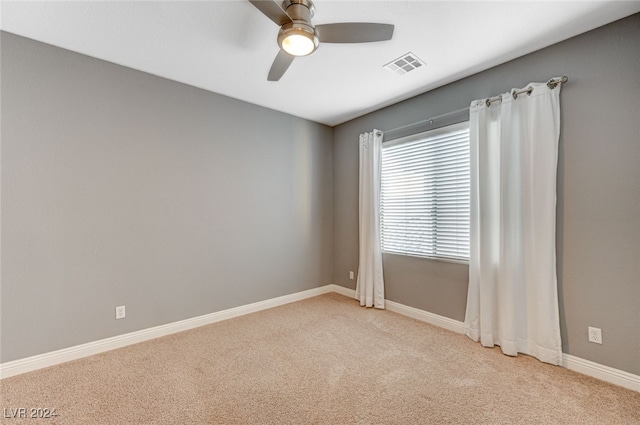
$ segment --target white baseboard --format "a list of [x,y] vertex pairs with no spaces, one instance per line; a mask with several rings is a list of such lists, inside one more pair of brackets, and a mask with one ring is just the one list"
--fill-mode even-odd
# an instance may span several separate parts
[[[229,309],[193,318],[109,338],[26,358],[0,364],[0,379],[9,377],[78,359],[122,347],[240,316],[294,302],[331,292],[334,292],[355,299],[355,290],[338,285],[330,284],[321,287]],[[567,354],[563,354],[562,367],[626,388],[640,392],[640,376],[596,363]],[[458,333],[464,334],[464,324],[459,321],[411,307],[386,299],[385,304],[388,310]]]
[[640,376],[603,365],[564,353],[562,355],[562,366],[568,369],[629,389],[640,392]]
[[75,346],[0,364],[0,379],[9,377],[78,359],[160,337],[248,314],[332,292],[335,285],[327,285],[308,290],[246,305],[241,306],[171,323]]
[[[464,327],[463,323],[446,317],[408,306],[389,300],[385,300],[385,308],[390,311],[406,316],[443,328],[450,330],[457,333],[464,333]],[[351,298],[355,298],[355,290],[338,285],[329,285],[332,291]]]
[[329,285],[332,292],[335,292],[341,295],[352,298],[355,298],[355,290],[351,289],[338,285],[332,284],[334,285]]
[[464,334],[464,325],[462,322],[432,313],[426,311],[411,307],[392,301],[386,300],[385,305],[386,309],[436,326],[458,333]]

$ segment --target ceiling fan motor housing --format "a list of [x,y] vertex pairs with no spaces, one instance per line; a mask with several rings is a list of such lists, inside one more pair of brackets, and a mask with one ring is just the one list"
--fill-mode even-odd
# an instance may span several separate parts
[[282,7],[291,18],[292,22],[287,23],[281,26],[277,40],[281,49],[286,38],[292,35],[301,35],[307,38],[313,42],[313,49],[308,54],[313,53],[317,48],[319,44],[319,39],[316,31],[311,21],[315,11],[313,3],[309,0],[283,0]]

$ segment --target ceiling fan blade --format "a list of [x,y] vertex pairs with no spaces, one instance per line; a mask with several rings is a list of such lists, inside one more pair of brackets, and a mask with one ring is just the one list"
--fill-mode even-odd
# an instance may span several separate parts
[[269,72],[267,80],[270,81],[278,81],[286,71],[295,58],[295,56],[290,55],[284,51],[280,50],[273,63]]
[[281,26],[292,21],[291,17],[280,7],[272,0],[249,0],[252,5],[254,6],[275,23],[280,26]]
[[315,26],[319,37],[320,42],[331,43],[359,43],[383,41],[391,39],[394,31],[394,25],[390,24],[370,23],[354,23],[344,23],[322,24]]

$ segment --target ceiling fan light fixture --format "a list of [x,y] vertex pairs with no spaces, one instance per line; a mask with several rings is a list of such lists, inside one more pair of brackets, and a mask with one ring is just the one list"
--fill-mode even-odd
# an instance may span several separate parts
[[289,34],[282,42],[282,48],[288,53],[294,56],[304,56],[309,54],[313,51],[315,46],[313,42],[307,35],[301,34]]
[[289,24],[282,27],[278,36],[278,43],[281,49],[287,53],[294,56],[305,56],[311,54],[317,49],[319,42],[318,36],[312,27],[306,28],[302,25],[298,24]]

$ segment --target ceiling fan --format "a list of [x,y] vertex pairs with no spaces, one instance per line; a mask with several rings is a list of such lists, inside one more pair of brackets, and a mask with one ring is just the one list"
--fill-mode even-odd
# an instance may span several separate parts
[[280,27],[277,39],[280,50],[275,59],[268,74],[268,81],[278,81],[286,71],[296,57],[309,55],[316,50],[320,42],[327,43],[361,43],[391,40],[395,26],[390,24],[353,22],[313,25],[311,21],[315,10],[312,0],[284,0],[281,7],[272,0],[248,0],[260,11]]

